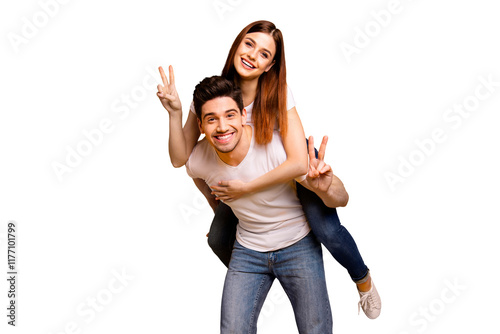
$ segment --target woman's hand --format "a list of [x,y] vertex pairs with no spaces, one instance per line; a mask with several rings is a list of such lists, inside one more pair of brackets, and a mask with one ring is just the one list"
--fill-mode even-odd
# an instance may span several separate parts
[[333,173],[330,165],[326,164],[324,160],[328,138],[327,136],[324,136],[320,147],[318,153],[318,158],[315,157],[314,146],[314,140],[312,136],[310,136],[308,141],[309,163],[309,169],[307,177],[307,181],[313,191],[323,193],[328,191],[332,183]]
[[227,202],[235,200],[248,193],[247,188],[247,183],[239,180],[233,180],[229,181],[221,181],[215,186],[211,186],[212,194],[216,196],[216,199],[221,200]]
[[182,110],[181,104],[175,85],[175,80],[174,75],[173,68],[170,64],[169,69],[169,80],[168,80],[162,67],[159,67],[160,74],[164,85],[159,84],[157,87],[158,91],[157,94],[162,104],[165,108],[171,115],[176,114],[181,114]]

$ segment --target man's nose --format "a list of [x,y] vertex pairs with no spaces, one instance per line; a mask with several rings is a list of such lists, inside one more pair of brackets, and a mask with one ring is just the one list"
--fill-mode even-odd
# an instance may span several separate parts
[[228,126],[225,120],[221,119],[220,121],[219,119],[217,130],[219,132],[226,132],[228,128]]

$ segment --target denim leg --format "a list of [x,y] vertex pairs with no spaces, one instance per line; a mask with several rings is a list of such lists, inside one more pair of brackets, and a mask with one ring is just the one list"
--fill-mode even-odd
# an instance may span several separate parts
[[364,262],[353,238],[346,228],[341,225],[336,209],[327,207],[323,202],[316,194],[297,183],[297,194],[301,203],[306,216],[313,232],[317,238],[328,250],[331,254],[348,272],[352,280],[356,282],[364,278],[368,272],[368,268]]
[[214,218],[211,225],[208,236],[208,243],[210,247],[227,268],[229,264],[234,243],[236,236],[236,229],[238,221],[231,208],[224,203],[220,202],[216,209]]
[[274,253],[274,261],[272,269],[282,286],[290,300],[293,308],[299,333],[304,334],[327,334],[332,333],[332,317],[326,284],[321,245],[317,240],[312,232],[309,235],[290,247],[285,248]]
[[365,277],[368,272],[368,268],[365,264],[354,240],[348,231],[340,222],[336,209],[327,207],[319,197],[313,192],[297,184],[297,193],[306,216],[313,232],[317,238],[328,250],[335,259],[347,270],[353,281],[357,281]]
[[257,320],[267,295],[275,278],[269,271],[266,253],[257,252],[243,247],[236,241],[234,247],[232,257],[226,277],[223,292],[221,314],[221,334],[253,334],[257,332]]

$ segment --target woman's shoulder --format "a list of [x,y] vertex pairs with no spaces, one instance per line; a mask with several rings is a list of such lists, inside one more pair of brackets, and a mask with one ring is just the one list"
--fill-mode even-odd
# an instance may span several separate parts
[[292,91],[289,85],[287,85],[287,110],[289,110],[296,106],[296,104],[293,96]]

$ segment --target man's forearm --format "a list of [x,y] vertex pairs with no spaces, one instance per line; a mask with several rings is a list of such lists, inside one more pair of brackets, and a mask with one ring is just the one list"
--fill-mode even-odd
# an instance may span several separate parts
[[344,207],[348,204],[349,196],[341,180],[333,174],[332,182],[327,192],[323,194],[317,194],[322,199],[326,206],[333,208],[340,207]]
[[204,180],[197,178],[193,179],[193,180],[195,184],[200,191],[206,198],[209,204],[215,213],[215,211],[219,203],[220,202],[215,199],[215,196],[211,194],[212,190],[210,188],[205,182]]

